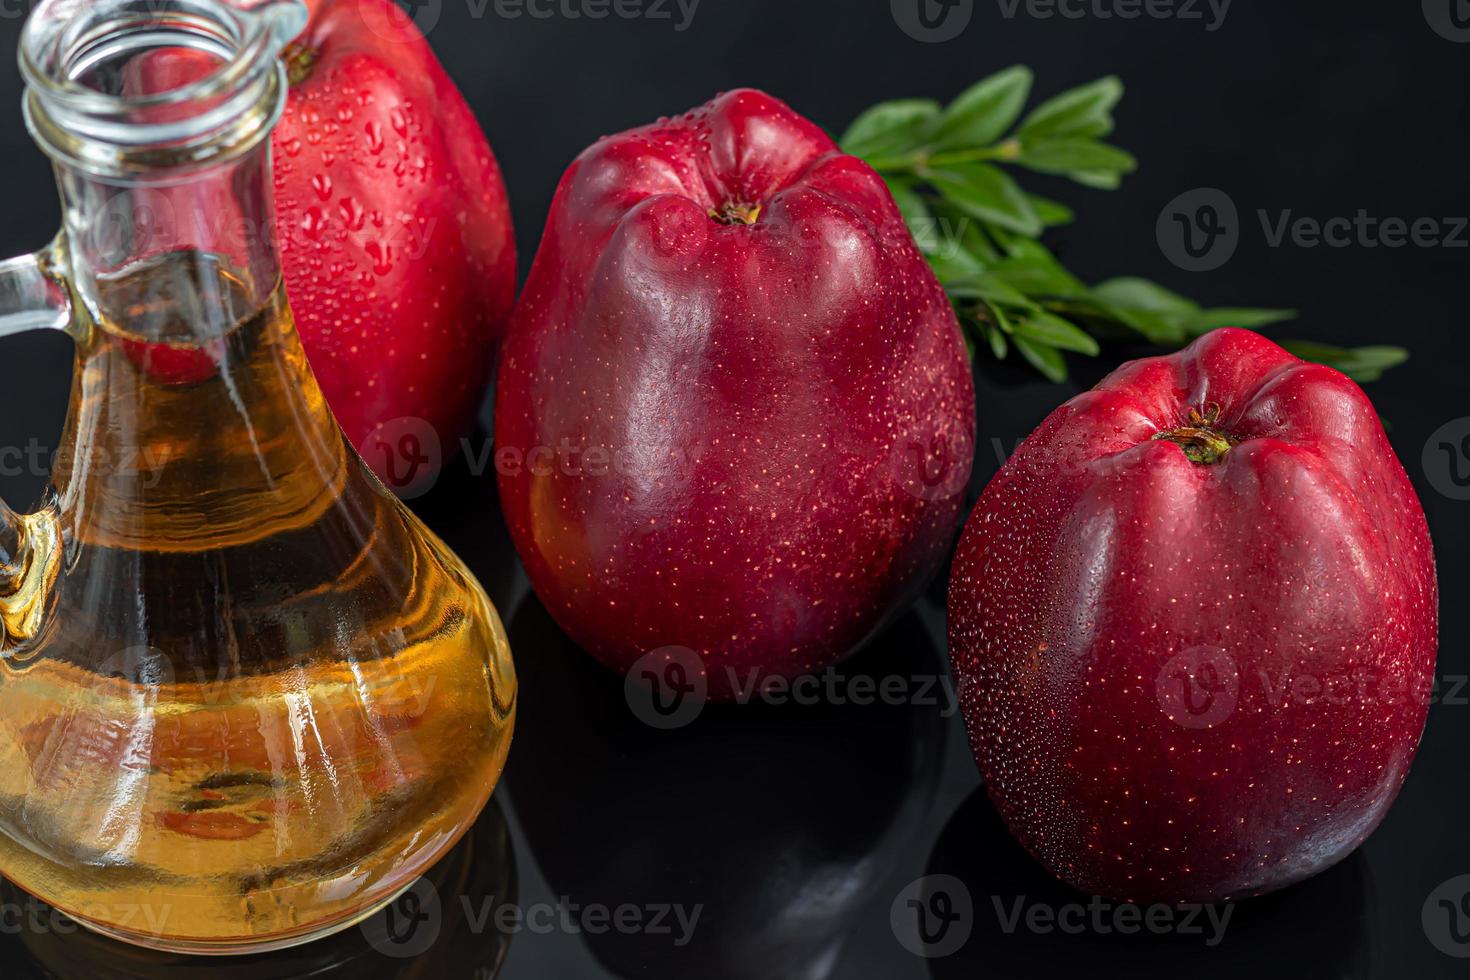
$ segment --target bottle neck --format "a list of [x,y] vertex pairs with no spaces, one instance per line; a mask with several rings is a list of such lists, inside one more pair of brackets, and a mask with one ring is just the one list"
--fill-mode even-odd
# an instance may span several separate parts
[[309,526],[341,495],[351,468],[345,444],[310,368],[285,297],[274,230],[269,141],[216,163],[160,178],[119,179],[58,163],[77,355],[72,405],[52,474],[68,539],[117,551],[212,552]]
[[[299,0],[43,0],[27,21],[21,43],[21,67],[27,82],[26,121],[35,140],[56,163],[64,210],[65,264],[84,318],[121,325],[137,319],[126,309],[113,309],[109,282],[173,255],[202,257],[192,264],[224,270],[247,286],[247,300],[257,305],[269,297],[279,277],[271,205],[269,134],[284,106],[287,79],[277,55],[305,24],[306,8]],[[178,281],[172,300],[187,312],[194,296],[196,339],[208,339],[231,327],[231,310],[213,302],[209,284]]]
[[[219,338],[268,302],[282,275],[274,227],[269,141],[263,141],[223,162],[165,179],[120,179],[100,176],[60,162],[56,169],[61,193],[69,278],[83,315],[95,323],[104,323],[144,341],[198,345]],[[169,306],[174,315],[166,319],[147,315],[152,305]],[[150,281],[151,296],[124,285],[129,282]],[[219,275],[230,277],[232,289],[220,290]],[[150,270],[166,267],[167,275],[149,275]]]

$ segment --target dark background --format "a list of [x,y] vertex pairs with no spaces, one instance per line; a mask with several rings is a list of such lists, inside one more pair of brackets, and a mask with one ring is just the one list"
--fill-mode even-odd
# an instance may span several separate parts
[[[1466,624],[1457,615],[1467,585],[1470,504],[1438,492],[1425,472],[1425,446],[1439,427],[1468,415],[1462,295],[1470,249],[1269,246],[1255,213],[1446,219],[1470,214],[1463,173],[1470,142],[1470,48],[1436,34],[1418,3],[1320,4],[1235,0],[1217,31],[1205,20],[1005,17],[997,0],[977,0],[969,29],[949,43],[920,43],[902,32],[885,0],[702,0],[687,31],[674,20],[507,17],[467,0],[441,0],[428,37],[488,131],[511,189],[524,270],[534,252],[556,182],[567,163],[596,137],[683,111],[732,86],[761,86],[836,133],[871,102],[905,95],[948,99],[984,74],[1019,61],[1035,68],[1038,97],[1114,72],[1128,85],[1113,140],[1141,158],[1141,169],[1113,193],[1030,177],[1029,185],[1074,207],[1079,220],[1046,240],[1085,279],[1144,274],[1208,304],[1298,307],[1303,316],[1272,334],[1348,344],[1391,342],[1411,348],[1413,360],[1369,387],[1427,510],[1440,564],[1444,616],[1439,670],[1447,700],[1432,709],[1420,757],[1397,805],[1363,851],[1324,878],[1260,903],[1217,951],[1163,937],[978,936],[932,974],[1022,976],[1064,966],[1135,975],[1289,970],[1299,976],[1463,976],[1465,964],[1434,949],[1420,920],[1429,892],[1470,868],[1464,747],[1470,737],[1470,691],[1454,691],[1470,669]],[[739,904],[705,960],[668,964],[638,948],[560,934],[515,936],[502,976],[606,976],[593,957],[623,975],[714,975],[748,969],[766,976],[923,977],[930,968],[895,941],[887,909],[903,885],[926,873],[956,873],[969,884],[979,918],[993,923],[992,894],[1072,902],[1021,858],[994,822],[954,720],[849,718],[839,714],[822,722],[716,717],[670,762],[668,744],[582,731],[598,764],[529,747],[538,730],[527,723],[517,738],[506,795],[522,904],[580,892],[615,904],[626,868],[631,893],[676,896],[699,885]],[[601,679],[574,656],[530,600],[501,534],[489,479],[449,479],[418,506],[474,564],[511,624],[518,663],[547,660],[594,689]],[[16,337],[0,345],[0,446],[54,445],[65,408],[70,352],[64,337]],[[46,241],[59,223],[49,166],[22,129],[18,72],[0,71],[0,255],[29,251]],[[1198,186],[1224,189],[1242,212],[1242,244],[1231,261],[1212,273],[1187,274],[1169,264],[1155,239],[1155,220],[1168,200]],[[1054,387],[1011,366],[981,365],[978,480],[1079,383]],[[940,655],[940,589],[878,645],[922,660]],[[418,966],[446,978],[490,976],[472,955],[439,949]],[[44,482],[36,474],[0,475],[0,496],[19,506]],[[15,50],[20,8],[0,10],[0,50]],[[1088,383],[1118,359],[1116,352],[1075,372]],[[750,958],[766,946],[784,949],[783,968]],[[0,934],[0,958],[17,963],[16,937]],[[722,814],[725,834],[697,830]],[[920,748],[889,759],[894,740]],[[257,975],[288,975],[266,963]]]

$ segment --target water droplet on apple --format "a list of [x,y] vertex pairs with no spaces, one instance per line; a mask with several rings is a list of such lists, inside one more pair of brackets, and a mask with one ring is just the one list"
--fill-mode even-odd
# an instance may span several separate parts
[[325,227],[325,218],[320,208],[313,204],[304,214],[301,223],[303,233],[309,238],[313,240],[319,239]]
[[364,226],[366,214],[363,208],[354,198],[344,197],[338,204],[345,224],[350,231],[358,231]]
[[392,271],[393,265],[393,258],[391,246],[379,241],[373,241],[366,244],[366,251],[373,261],[373,271],[376,275],[383,276]]

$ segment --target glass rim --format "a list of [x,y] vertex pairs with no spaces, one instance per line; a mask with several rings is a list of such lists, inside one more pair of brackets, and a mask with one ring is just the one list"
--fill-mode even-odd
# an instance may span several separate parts
[[[306,7],[298,0],[273,0],[249,5],[223,0],[43,0],[23,27],[18,60],[27,87],[24,102],[27,125],[40,147],[54,158],[93,172],[126,174],[169,167],[171,159],[182,165],[227,152],[231,143],[269,131],[282,109],[286,88],[285,69],[276,56],[306,23]],[[206,51],[220,59],[204,76],[160,92],[136,96],[110,93],[86,85],[77,78],[102,58],[169,46]]]

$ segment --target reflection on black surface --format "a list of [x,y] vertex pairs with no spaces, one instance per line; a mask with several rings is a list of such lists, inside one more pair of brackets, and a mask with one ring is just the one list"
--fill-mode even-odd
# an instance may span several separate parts
[[[562,634],[534,597],[528,597],[513,617],[510,634],[522,682],[517,739],[506,773],[511,800],[529,847],[555,892],[578,904],[703,907],[689,941],[681,948],[670,935],[614,931],[582,936],[596,959],[622,977],[817,978],[830,975],[846,930],[889,873],[893,852],[932,803],[943,749],[942,707],[935,704],[711,705],[689,726],[664,732],[641,724],[627,707],[621,679],[598,665]],[[916,617],[910,614],[841,669],[845,677],[933,676],[941,670],[935,646]]]
[[[518,575],[518,560],[500,511],[495,468],[490,451],[490,435],[478,431],[459,446],[457,455],[445,462],[430,491],[408,502],[416,515],[437,533],[474,572],[502,617],[508,616],[515,598]],[[454,447],[445,446],[445,454]]]
[[509,937],[496,930],[494,908],[517,901],[517,874],[508,828],[497,800],[493,798],[476,824],[458,845],[392,905],[356,926],[310,944],[266,954],[236,957],[194,957],[144,950],[93,934],[1,879],[0,974],[8,980],[283,980],[305,977],[364,980],[492,980],[499,972],[509,946]]
[[[982,789],[975,792],[953,815],[935,846],[926,874],[955,876],[969,889],[974,931],[958,953],[929,962],[935,978],[1062,976],[1074,971],[1091,977],[1194,978],[1269,976],[1353,978],[1370,976],[1369,918],[1374,899],[1368,863],[1359,851],[1325,873],[1289,889],[1236,905],[1220,931],[1203,912],[1185,927],[1185,911],[1173,911],[1171,931],[1142,929],[1129,935],[1116,931],[1111,903],[1100,913],[1106,934],[1089,925],[1097,919],[1089,909],[1085,914],[1086,928],[1067,933],[1044,917],[1042,930],[1028,928],[1025,914],[1017,919],[1017,909],[1089,907],[1092,898],[1053,879],[1012,838]],[[1080,921],[1074,911],[1067,922]],[[1205,945],[1219,933],[1216,945]]]

